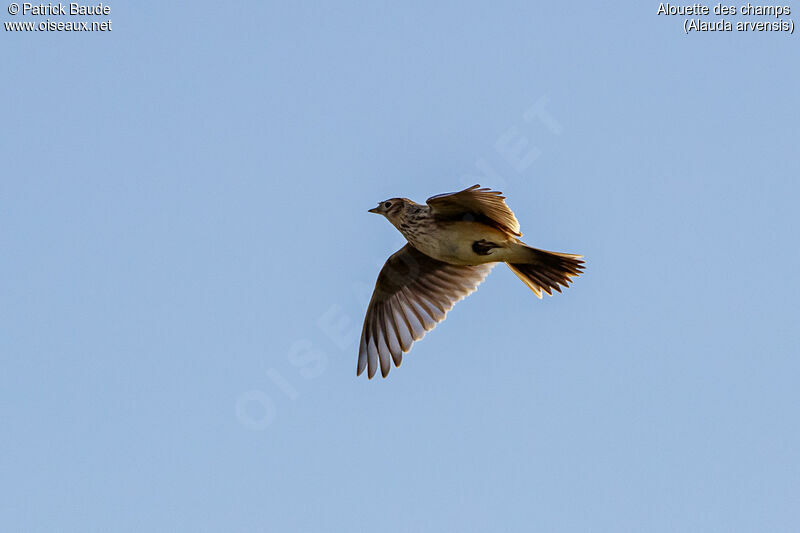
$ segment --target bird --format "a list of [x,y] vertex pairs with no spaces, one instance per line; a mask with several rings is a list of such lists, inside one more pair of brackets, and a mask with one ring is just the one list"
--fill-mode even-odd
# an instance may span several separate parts
[[383,201],[368,211],[385,217],[408,241],[402,248],[389,257],[379,274],[366,313],[359,345],[357,377],[367,370],[368,379],[372,379],[380,366],[382,377],[387,377],[392,363],[399,368],[404,353],[445,318],[447,313],[456,303],[475,291],[496,264],[502,262],[541,299],[543,293],[559,292],[584,271],[583,255],[553,252],[530,247],[521,241],[520,224],[501,193],[477,184],[458,192],[441,194],[428,198],[425,205],[418,204],[407,198],[393,198]]

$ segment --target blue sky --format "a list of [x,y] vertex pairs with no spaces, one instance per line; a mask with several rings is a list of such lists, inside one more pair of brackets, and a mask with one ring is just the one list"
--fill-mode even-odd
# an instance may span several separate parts
[[[800,526],[799,344],[797,323],[800,76],[797,36],[780,33],[683,34],[681,17],[656,16],[658,3],[535,5],[528,2],[298,5],[272,2],[204,3],[114,2],[111,33],[2,33],[3,171],[0,180],[0,419],[0,530],[9,531],[797,531]],[[360,324],[378,269],[403,239],[386,221],[365,211],[381,200],[400,195],[417,200],[477,183],[506,192],[531,246],[586,255],[587,271],[566,293],[540,301],[504,267],[497,267],[477,292],[462,302],[382,381],[354,377]]]

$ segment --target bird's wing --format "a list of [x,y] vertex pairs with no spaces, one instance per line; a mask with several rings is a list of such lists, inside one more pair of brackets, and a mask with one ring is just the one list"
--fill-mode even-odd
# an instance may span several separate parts
[[409,352],[414,341],[419,340],[439,322],[443,320],[454,304],[473,292],[488,274],[494,264],[470,266],[453,265],[436,260],[418,251],[409,243],[389,258],[379,274],[371,300],[368,306],[360,341],[357,375],[368,369],[368,378],[373,378],[379,363],[383,378],[387,376],[393,359],[395,366],[400,366],[403,352]]
[[459,192],[436,195],[427,200],[427,204],[431,207],[433,215],[445,218],[452,218],[462,219],[469,216],[485,217],[500,229],[508,232],[518,237],[522,235],[520,231],[520,225],[514,214],[505,202],[505,198],[501,192],[493,191],[488,188],[480,188],[480,184],[473,186]]

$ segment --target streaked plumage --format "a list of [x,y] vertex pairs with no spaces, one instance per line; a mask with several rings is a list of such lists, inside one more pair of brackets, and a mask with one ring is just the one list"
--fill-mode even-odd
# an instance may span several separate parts
[[432,196],[425,207],[405,198],[394,198],[383,202],[369,211],[385,216],[404,236],[409,243],[389,258],[379,274],[375,289],[367,310],[360,342],[357,375],[366,370],[371,380],[380,365],[382,377],[387,377],[392,361],[399,367],[404,353],[409,351],[413,342],[419,340],[439,322],[443,320],[453,305],[474,291],[497,262],[506,262],[511,270],[540,298],[569,285],[571,278],[580,274],[583,268],[582,256],[537,250],[522,243],[519,223],[501,193],[475,185],[460,192]]

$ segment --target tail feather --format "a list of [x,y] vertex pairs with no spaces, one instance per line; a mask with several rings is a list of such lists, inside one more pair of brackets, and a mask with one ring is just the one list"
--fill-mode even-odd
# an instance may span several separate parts
[[530,259],[523,263],[506,263],[512,272],[520,278],[541,299],[543,291],[551,296],[553,290],[561,292],[561,286],[568,287],[573,278],[581,274],[584,268],[581,255],[552,252],[526,247]]

